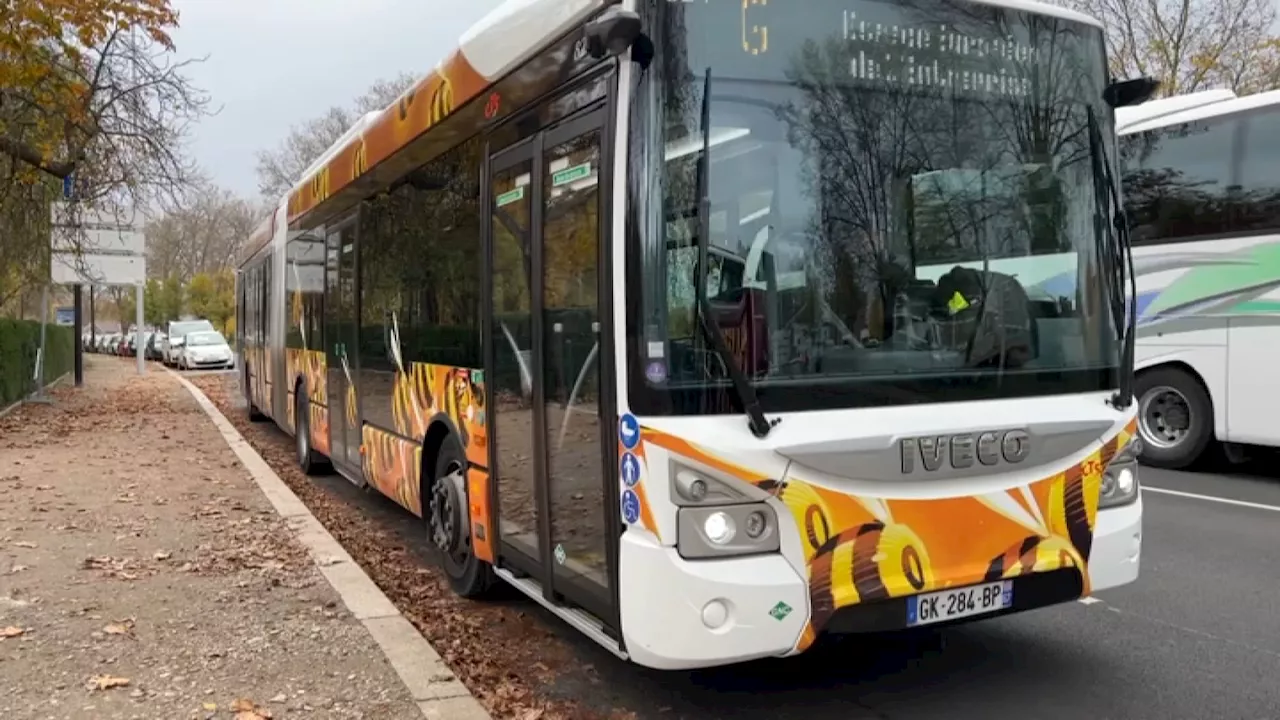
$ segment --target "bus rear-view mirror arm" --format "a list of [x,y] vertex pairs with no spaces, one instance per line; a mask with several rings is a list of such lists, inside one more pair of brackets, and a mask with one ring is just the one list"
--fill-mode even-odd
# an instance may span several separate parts
[[1162,84],[1159,80],[1151,77],[1142,77],[1112,82],[1103,90],[1102,96],[1104,100],[1110,107],[1115,108],[1127,107],[1141,104],[1153,97]]

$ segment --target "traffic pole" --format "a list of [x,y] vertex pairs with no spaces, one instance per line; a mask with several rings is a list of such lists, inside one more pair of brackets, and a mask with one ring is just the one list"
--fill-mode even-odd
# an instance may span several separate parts
[[83,358],[84,342],[83,337],[82,284],[74,284],[74,325],[75,331],[74,338],[75,342],[74,357],[74,385],[80,388],[83,384]]

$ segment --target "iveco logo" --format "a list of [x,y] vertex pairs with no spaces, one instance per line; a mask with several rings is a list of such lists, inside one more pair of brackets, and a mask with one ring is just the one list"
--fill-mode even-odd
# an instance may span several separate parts
[[954,469],[972,468],[976,463],[987,466],[994,466],[1001,463],[1015,464],[1024,461],[1030,453],[1029,434],[1024,430],[1015,429],[1001,431],[907,438],[900,440],[902,474],[914,473],[918,462],[927,471],[938,471],[944,464]]

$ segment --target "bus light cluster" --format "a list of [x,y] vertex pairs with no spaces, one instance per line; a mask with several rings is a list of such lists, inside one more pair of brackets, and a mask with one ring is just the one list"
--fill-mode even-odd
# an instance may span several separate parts
[[673,498],[679,506],[677,548],[681,556],[687,559],[706,559],[752,555],[776,552],[780,547],[776,514],[770,505],[706,473],[672,463]]
[[1137,459],[1141,453],[1142,447],[1141,439],[1136,434],[1127,446],[1119,450],[1103,472],[1101,491],[1099,501],[1099,509],[1121,506],[1134,502],[1139,495],[1138,468]]

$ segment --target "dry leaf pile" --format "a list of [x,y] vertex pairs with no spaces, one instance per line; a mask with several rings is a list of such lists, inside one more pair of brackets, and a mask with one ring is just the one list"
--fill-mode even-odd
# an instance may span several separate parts
[[620,720],[634,716],[628,711],[605,716],[572,702],[538,693],[538,689],[551,683],[560,672],[594,678],[594,669],[583,666],[543,623],[517,607],[465,601],[453,595],[439,570],[405,546],[380,520],[328,493],[296,468],[292,440],[265,424],[248,423],[243,409],[235,406],[227,394],[237,381],[231,376],[199,376],[191,378],[226,416],[414,625],[418,628],[496,718],[522,720],[596,720],[603,717]]

